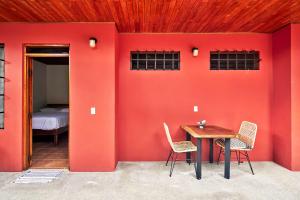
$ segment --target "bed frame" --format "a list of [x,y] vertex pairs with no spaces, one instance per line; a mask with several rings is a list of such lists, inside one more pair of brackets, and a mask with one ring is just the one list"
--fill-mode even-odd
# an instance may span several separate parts
[[55,108],[69,108],[69,104],[48,104],[44,107]]
[[[33,129],[32,128],[32,132],[33,136],[40,136],[53,135],[54,137],[54,144],[57,145],[58,143],[58,136],[63,133],[68,132],[68,126],[67,126],[56,129],[50,130]],[[47,107],[56,108],[67,108],[70,106],[67,104],[47,104],[46,108]]]
[[48,130],[35,129],[31,130],[33,131],[33,136],[38,136],[53,135],[54,137],[54,144],[57,145],[58,143],[58,137],[59,135],[68,131],[68,126],[64,127],[62,127],[58,129]]

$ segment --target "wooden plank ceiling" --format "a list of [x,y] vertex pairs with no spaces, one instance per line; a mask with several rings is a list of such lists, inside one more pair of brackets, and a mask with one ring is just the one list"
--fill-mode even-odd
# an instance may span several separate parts
[[194,33],[207,32],[259,32],[270,33],[290,23],[296,23],[300,22],[300,0],[0,0],[0,21],[5,22],[115,22],[119,32],[190,32]]

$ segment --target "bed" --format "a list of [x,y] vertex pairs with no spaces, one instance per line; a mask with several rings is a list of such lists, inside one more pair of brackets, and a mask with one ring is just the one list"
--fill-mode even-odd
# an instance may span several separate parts
[[58,136],[63,133],[68,131],[68,127],[69,117],[68,108],[64,107],[48,107],[40,110],[42,111],[40,112],[33,113],[32,118],[32,122],[33,136],[49,135],[53,135],[54,139],[54,144],[57,145],[58,143]]

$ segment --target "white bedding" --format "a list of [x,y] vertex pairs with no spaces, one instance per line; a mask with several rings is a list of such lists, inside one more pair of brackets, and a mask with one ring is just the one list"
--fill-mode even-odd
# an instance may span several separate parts
[[64,112],[36,112],[38,113],[33,113],[32,122],[32,129],[51,130],[52,130],[67,126],[68,124],[68,114],[70,113]]

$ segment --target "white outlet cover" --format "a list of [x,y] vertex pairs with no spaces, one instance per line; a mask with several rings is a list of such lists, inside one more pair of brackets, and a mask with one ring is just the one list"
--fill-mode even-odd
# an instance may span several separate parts
[[90,112],[91,110],[91,115],[95,115],[96,113],[96,108],[95,107],[91,107],[91,108]]
[[198,106],[194,106],[194,112],[198,112]]

